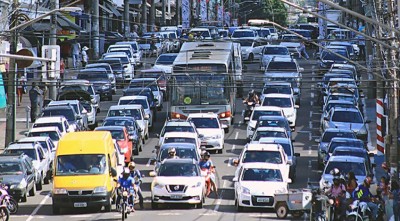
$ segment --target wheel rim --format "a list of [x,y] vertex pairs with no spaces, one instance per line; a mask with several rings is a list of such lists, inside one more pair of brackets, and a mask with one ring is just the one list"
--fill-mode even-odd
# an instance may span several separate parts
[[277,210],[276,212],[278,217],[283,217],[287,214],[287,210],[285,206],[280,206]]

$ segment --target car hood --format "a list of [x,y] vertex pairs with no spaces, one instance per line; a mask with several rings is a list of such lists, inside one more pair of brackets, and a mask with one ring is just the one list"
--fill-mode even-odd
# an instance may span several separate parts
[[90,93],[84,90],[75,90],[71,91],[61,92],[58,96],[58,100],[80,100],[89,101],[91,100],[91,96]]
[[22,183],[20,182],[24,179],[24,175],[23,174],[17,175],[18,174],[14,174],[12,175],[1,175],[0,177],[1,183],[8,184],[17,184]]
[[54,180],[53,185],[54,188],[77,189],[90,189],[92,190],[97,187],[102,186],[106,186],[109,181],[109,177],[104,175],[105,174],[93,175],[81,175],[72,174],[68,175],[58,175],[54,176]]
[[204,183],[205,181],[205,179],[204,178],[200,176],[195,177],[173,176],[169,177],[163,176],[158,176],[160,177],[155,177],[153,181],[153,184],[156,183],[160,185],[186,185],[190,186],[195,185],[199,182]]
[[284,193],[288,192],[287,188],[287,183],[285,182],[279,182],[267,181],[269,182],[261,181],[240,181],[241,186],[244,187],[248,188],[250,191],[251,195],[263,195],[274,196],[275,192],[277,191],[281,191]]
[[222,132],[222,130],[220,129],[215,129],[205,128],[204,128],[197,129],[198,132],[206,137],[213,136],[217,134],[221,134]]

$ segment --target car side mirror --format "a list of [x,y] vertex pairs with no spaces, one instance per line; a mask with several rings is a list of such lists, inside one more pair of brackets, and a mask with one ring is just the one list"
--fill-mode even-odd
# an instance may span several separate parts
[[148,120],[150,117],[147,113],[144,117],[145,120]]
[[304,68],[300,67],[299,70],[299,72],[304,72]]
[[155,171],[151,171],[150,173],[149,171],[149,176],[151,177],[155,177],[156,176],[156,172]]
[[24,134],[27,138],[29,136],[29,132],[25,132]]
[[299,105],[294,105],[294,108],[298,109],[299,107]]
[[112,177],[116,177],[117,176],[117,172],[115,168],[111,167],[110,169],[110,173]]
[[291,184],[292,183],[292,179],[288,178],[287,181],[288,184]]

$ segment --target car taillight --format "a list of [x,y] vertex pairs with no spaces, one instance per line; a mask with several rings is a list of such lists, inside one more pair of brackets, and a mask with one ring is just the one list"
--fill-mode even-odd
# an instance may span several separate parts
[[230,111],[226,111],[226,112],[221,113],[217,116],[219,116],[219,118],[224,118],[231,117],[231,112]]
[[186,120],[187,118],[188,117],[179,113],[172,112],[171,114],[171,118],[174,119],[181,119]]

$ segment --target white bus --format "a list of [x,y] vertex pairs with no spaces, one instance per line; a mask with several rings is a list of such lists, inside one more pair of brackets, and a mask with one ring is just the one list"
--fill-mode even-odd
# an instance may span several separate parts
[[183,44],[180,52],[173,63],[173,71],[169,81],[170,101],[170,117],[173,119],[186,119],[189,114],[194,113],[208,113],[210,112],[218,114],[220,121],[228,126],[232,124],[233,118],[236,110],[235,103],[236,98],[235,67],[234,44],[231,42],[187,42]]

